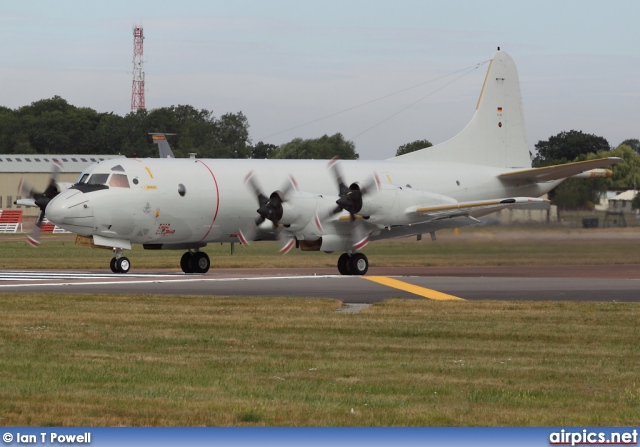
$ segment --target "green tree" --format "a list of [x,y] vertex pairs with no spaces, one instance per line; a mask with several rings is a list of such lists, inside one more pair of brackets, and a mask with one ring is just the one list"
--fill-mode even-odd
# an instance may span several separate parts
[[395,155],[398,156],[433,146],[431,142],[425,139],[421,140],[416,140],[412,142],[400,146],[397,150]]
[[613,172],[610,178],[587,179],[567,179],[552,191],[549,195],[554,205],[564,209],[585,209],[592,208],[600,199],[608,189],[633,189],[636,181],[640,181],[640,155],[627,145],[620,145],[614,150],[603,150],[596,153],[592,153],[578,157],[575,161],[591,160],[609,157],[621,157],[624,161],[608,168]]
[[316,139],[305,139],[297,138],[280,146],[275,153],[274,158],[287,159],[331,159],[337,156],[341,159],[358,159],[359,155],[355,150],[355,145],[352,141],[345,140],[341,133],[337,133],[331,136],[325,135]]
[[625,139],[621,144],[621,146],[624,145],[630,146],[636,153],[640,153],[640,140],[638,139]]
[[234,113],[229,113],[225,114],[215,121],[213,156],[216,158],[248,158],[251,154],[252,149],[250,143],[248,120],[242,112]]
[[640,207],[640,194],[636,194],[632,202],[632,208],[635,209],[639,209]]
[[[110,113],[99,113],[92,109],[75,107],[59,96],[38,101],[14,111],[5,107],[0,107],[0,153],[27,153],[50,154],[73,153],[120,154],[130,157],[158,157],[157,149],[148,134],[152,132],[177,133],[171,144],[176,156],[185,156],[191,151],[202,157],[221,158],[247,158],[253,155],[255,148],[251,145],[248,120],[242,112],[224,114],[218,120],[206,109],[198,110],[188,104],[148,110],[140,109],[123,117]],[[266,146],[258,149],[273,152],[274,148]]]
[[565,163],[576,160],[579,156],[583,156],[600,151],[606,151],[610,149],[609,144],[605,138],[591,134],[586,134],[581,131],[572,130],[568,132],[563,132],[551,137],[546,141],[539,141],[535,146],[537,153],[533,160],[533,165],[539,167]]
[[260,141],[253,146],[251,158],[254,159],[266,159],[273,158],[274,153],[278,148],[278,146]]

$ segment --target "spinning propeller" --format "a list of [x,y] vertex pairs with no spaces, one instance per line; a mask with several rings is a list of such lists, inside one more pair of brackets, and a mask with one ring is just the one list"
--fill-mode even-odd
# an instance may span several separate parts
[[362,199],[364,195],[379,190],[380,184],[378,176],[374,173],[371,178],[365,183],[361,184],[357,183],[352,183],[349,187],[345,184],[343,174],[338,163],[339,159],[336,157],[330,161],[328,166],[339,188],[339,198],[336,202],[337,206],[332,212],[332,214],[337,214],[344,210],[350,213],[350,218],[352,222],[356,220],[356,214],[362,209],[363,203]]
[[344,176],[339,166],[339,160],[336,156],[330,162],[328,166],[338,186],[339,192],[339,199],[336,201],[337,207],[331,211],[332,216],[346,210],[349,213],[351,222],[351,239],[353,249],[357,251],[363,248],[369,243],[369,232],[362,221],[357,219],[357,215],[363,207],[363,196],[380,190],[380,181],[375,171],[371,177],[366,183],[353,183],[348,187],[344,181]]
[[57,182],[58,175],[61,170],[59,163],[53,163],[53,171],[48,185],[44,192],[37,192],[27,180],[22,179],[19,185],[19,191],[24,195],[29,197],[29,199],[20,199],[17,204],[32,206],[36,206],[40,209],[40,213],[38,217],[34,228],[32,232],[28,237],[28,241],[33,247],[38,247],[40,243],[39,240],[42,224],[45,218],[45,211],[48,204],[60,191]]
[[[292,190],[297,191],[297,184],[293,176],[289,176],[289,180],[281,190],[276,190],[268,198],[263,192],[252,171],[245,178],[245,184],[253,191],[257,198],[259,207],[256,211],[259,215],[252,224],[249,224],[238,230],[238,238],[243,245],[248,247],[251,241],[255,239],[258,231],[258,227],[267,220],[271,221],[273,225],[273,230],[277,229],[284,212],[283,205],[290,197]],[[288,253],[295,244],[295,237],[288,231],[282,228],[278,233],[278,237],[281,247],[280,252],[284,254]]]

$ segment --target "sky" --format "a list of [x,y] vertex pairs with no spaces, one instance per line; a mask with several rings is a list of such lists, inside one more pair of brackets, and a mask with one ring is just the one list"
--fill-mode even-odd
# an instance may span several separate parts
[[533,152],[535,143],[563,131],[577,130],[605,137],[613,147],[630,138],[640,138],[640,2],[633,0],[440,1],[422,0],[233,0],[110,0],[102,3],[83,0],[2,0],[0,8],[0,105],[14,109],[57,95],[76,106],[123,116],[130,112],[133,71],[133,26],[140,23],[144,30],[145,97],[147,110],[181,104],[211,111],[214,116],[242,112],[249,119],[251,140],[279,145],[295,138],[315,138],[339,132],[354,143],[361,159],[382,159],[392,157],[400,145],[423,138],[435,144],[448,140],[464,128],[473,115],[488,65],[498,45],[514,59],[518,67],[529,146]]

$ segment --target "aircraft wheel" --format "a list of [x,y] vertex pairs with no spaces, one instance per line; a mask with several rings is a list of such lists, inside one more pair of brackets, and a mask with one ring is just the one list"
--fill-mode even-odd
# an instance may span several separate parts
[[115,257],[111,259],[110,264],[110,268],[113,273],[119,273],[119,271],[117,269],[116,263],[117,261],[117,257],[116,259]]
[[338,261],[338,265],[337,263],[338,270],[341,275],[350,275],[350,264],[349,266],[350,257],[348,253],[344,253],[339,257]]
[[205,273],[209,270],[210,266],[210,260],[207,254],[203,252],[198,252],[193,256],[192,260],[192,264],[196,273]]
[[349,261],[350,273],[354,275],[365,275],[368,270],[368,259],[364,254],[360,253],[355,253],[357,254],[352,255]]
[[116,260],[116,267],[119,273],[127,273],[130,269],[130,262],[128,258],[126,257],[121,257]]
[[181,258],[180,263],[181,268],[184,273],[194,273],[195,271],[192,267],[191,269],[193,254],[190,252],[185,252]]

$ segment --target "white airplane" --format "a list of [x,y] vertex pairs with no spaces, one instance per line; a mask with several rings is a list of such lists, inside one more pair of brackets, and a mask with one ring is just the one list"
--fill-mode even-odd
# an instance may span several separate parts
[[58,226],[78,234],[87,245],[112,249],[115,255],[111,262],[112,272],[127,273],[131,264],[123,251],[141,243],[145,249],[185,250],[179,265],[185,273],[206,273],[210,266],[210,258],[201,250],[209,243],[249,243],[264,240],[280,240],[283,254],[294,247],[309,251],[343,252],[338,261],[338,271],[344,275],[364,275],[368,268],[368,259],[361,251],[369,241],[426,234],[434,237],[437,230],[477,223],[479,217],[505,208],[545,202],[541,197],[569,177],[607,176],[612,172],[599,168],[621,162],[620,158],[610,158],[532,169],[525,131],[519,83],[515,63],[506,53],[498,49],[490,64],[473,119],[462,132],[442,144],[383,161],[297,160],[175,159],[167,144],[161,158],[105,160],[90,166],[82,173],[75,184],[49,200],[45,210],[46,217]]

